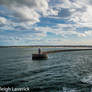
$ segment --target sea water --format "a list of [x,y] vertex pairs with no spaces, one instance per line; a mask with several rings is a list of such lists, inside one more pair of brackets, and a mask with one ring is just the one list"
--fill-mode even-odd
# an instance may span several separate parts
[[[32,55],[33,53],[37,53],[38,48],[0,48],[0,87],[8,87],[19,88],[28,87],[30,88],[30,92],[92,92],[92,50],[84,51],[63,52],[57,53],[48,54],[48,59],[46,60],[37,60],[33,61],[32,59]],[[42,48],[43,52],[44,51],[59,49],[68,49],[66,48]]]

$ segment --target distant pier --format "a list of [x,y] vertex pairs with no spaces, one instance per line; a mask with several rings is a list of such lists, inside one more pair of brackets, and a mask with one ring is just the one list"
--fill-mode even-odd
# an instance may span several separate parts
[[53,53],[64,52],[77,51],[83,51],[88,50],[92,50],[92,49],[64,49],[60,50],[56,50],[43,52],[44,53],[48,54]]
[[48,59],[48,54],[53,53],[66,52],[79,51],[85,51],[92,50],[92,49],[68,49],[56,50],[51,51],[41,52],[41,49],[38,49],[38,54],[32,54],[32,60],[41,60],[45,59],[43,60]]

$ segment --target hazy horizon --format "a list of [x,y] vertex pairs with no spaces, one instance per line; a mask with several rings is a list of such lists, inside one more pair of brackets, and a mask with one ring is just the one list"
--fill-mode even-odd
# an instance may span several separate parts
[[33,47],[31,46],[36,47],[41,47],[39,46],[43,47],[47,46],[48,47],[74,47],[72,46],[77,47],[92,47],[92,45],[0,45],[0,47],[6,47],[10,46],[11,47],[16,46],[16,47],[18,46],[23,47],[21,46],[28,47]]

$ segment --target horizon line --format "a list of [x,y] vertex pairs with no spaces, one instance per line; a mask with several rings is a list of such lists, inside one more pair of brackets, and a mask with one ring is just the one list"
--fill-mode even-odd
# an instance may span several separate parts
[[47,47],[45,46],[50,47],[70,47],[68,46],[73,47],[71,46],[76,47],[92,47],[92,45],[0,45],[0,47],[37,47],[41,46],[42,47]]

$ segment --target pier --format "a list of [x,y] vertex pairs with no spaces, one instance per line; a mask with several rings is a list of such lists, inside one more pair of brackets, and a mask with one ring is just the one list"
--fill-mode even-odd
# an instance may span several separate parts
[[92,49],[67,49],[57,50],[49,51],[41,52],[41,49],[38,49],[38,54],[32,54],[32,60],[41,60],[45,59],[43,60],[48,59],[48,54],[54,53],[65,52],[80,51],[85,51],[92,50]]
[[53,53],[64,52],[77,51],[83,51],[92,50],[92,49],[63,49],[61,50],[56,50],[43,52],[43,53],[48,54]]

